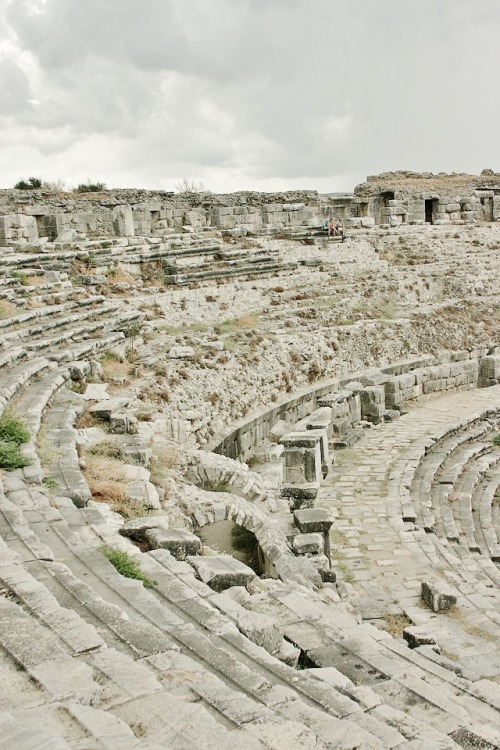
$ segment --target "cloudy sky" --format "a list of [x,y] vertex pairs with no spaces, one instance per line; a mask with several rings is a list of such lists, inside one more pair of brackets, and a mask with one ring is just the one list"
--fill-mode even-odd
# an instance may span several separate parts
[[500,65],[500,0],[0,0],[0,187],[11,187],[18,179],[36,176],[48,181],[63,180],[69,187],[85,181],[103,181],[110,187],[147,187],[171,190],[184,178],[216,191],[314,188],[324,192],[351,190],[369,174],[396,169],[479,172],[484,168],[499,170],[500,98],[497,88]]

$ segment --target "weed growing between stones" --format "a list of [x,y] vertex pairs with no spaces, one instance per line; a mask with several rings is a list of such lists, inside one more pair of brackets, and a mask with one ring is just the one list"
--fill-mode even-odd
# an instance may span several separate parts
[[139,565],[125,552],[106,546],[101,548],[101,552],[122,576],[141,581],[147,589],[154,587],[154,582],[142,572]]
[[42,481],[43,485],[47,488],[52,491],[56,491],[59,487],[59,485],[57,481],[54,477],[49,474],[44,477]]
[[498,435],[495,435],[492,441],[495,446],[500,447],[500,434],[496,434]]
[[387,613],[383,615],[384,629],[394,637],[399,638],[403,638],[403,629],[413,624],[412,620],[405,614],[397,614]]
[[0,301],[0,319],[6,319],[11,317],[15,315],[17,309],[15,305],[8,301]]
[[346,563],[342,562],[337,562],[336,569],[341,573],[343,581],[346,583],[352,584],[355,582],[355,578]]
[[30,460],[22,455],[19,448],[21,444],[27,442],[30,438],[30,433],[22,422],[7,411],[0,418],[0,468],[8,470],[13,470],[24,467],[30,464]]
[[42,426],[37,437],[37,453],[42,467],[45,467],[52,463],[56,462],[62,456],[62,449],[55,447],[49,435],[45,426]]
[[109,439],[106,439],[94,444],[88,448],[88,452],[93,455],[118,460],[123,460],[123,452],[119,442],[115,439],[110,437]]

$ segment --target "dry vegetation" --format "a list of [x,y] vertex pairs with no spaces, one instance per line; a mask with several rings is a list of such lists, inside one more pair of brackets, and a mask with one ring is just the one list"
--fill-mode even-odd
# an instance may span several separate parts
[[18,311],[17,307],[12,303],[8,301],[4,300],[0,300],[0,319],[5,319],[10,318],[16,315]]

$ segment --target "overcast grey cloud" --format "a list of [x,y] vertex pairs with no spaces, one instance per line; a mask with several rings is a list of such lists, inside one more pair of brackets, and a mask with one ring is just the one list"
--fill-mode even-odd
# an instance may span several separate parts
[[74,184],[93,178],[111,185],[172,189],[183,177],[203,183],[212,190],[317,188],[322,191],[348,190],[370,173],[396,169],[477,172],[486,167],[500,169],[496,159],[500,104],[495,88],[500,59],[500,0],[269,0],[0,0],[0,185],[5,188],[30,175]]

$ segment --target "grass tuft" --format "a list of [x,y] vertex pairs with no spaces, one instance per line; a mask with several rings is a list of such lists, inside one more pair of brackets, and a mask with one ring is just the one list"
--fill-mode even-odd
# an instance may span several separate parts
[[115,568],[122,576],[132,579],[141,581],[146,588],[152,588],[155,582],[142,572],[137,562],[129,556],[126,552],[115,549],[108,546],[104,546],[100,549],[104,556]]

